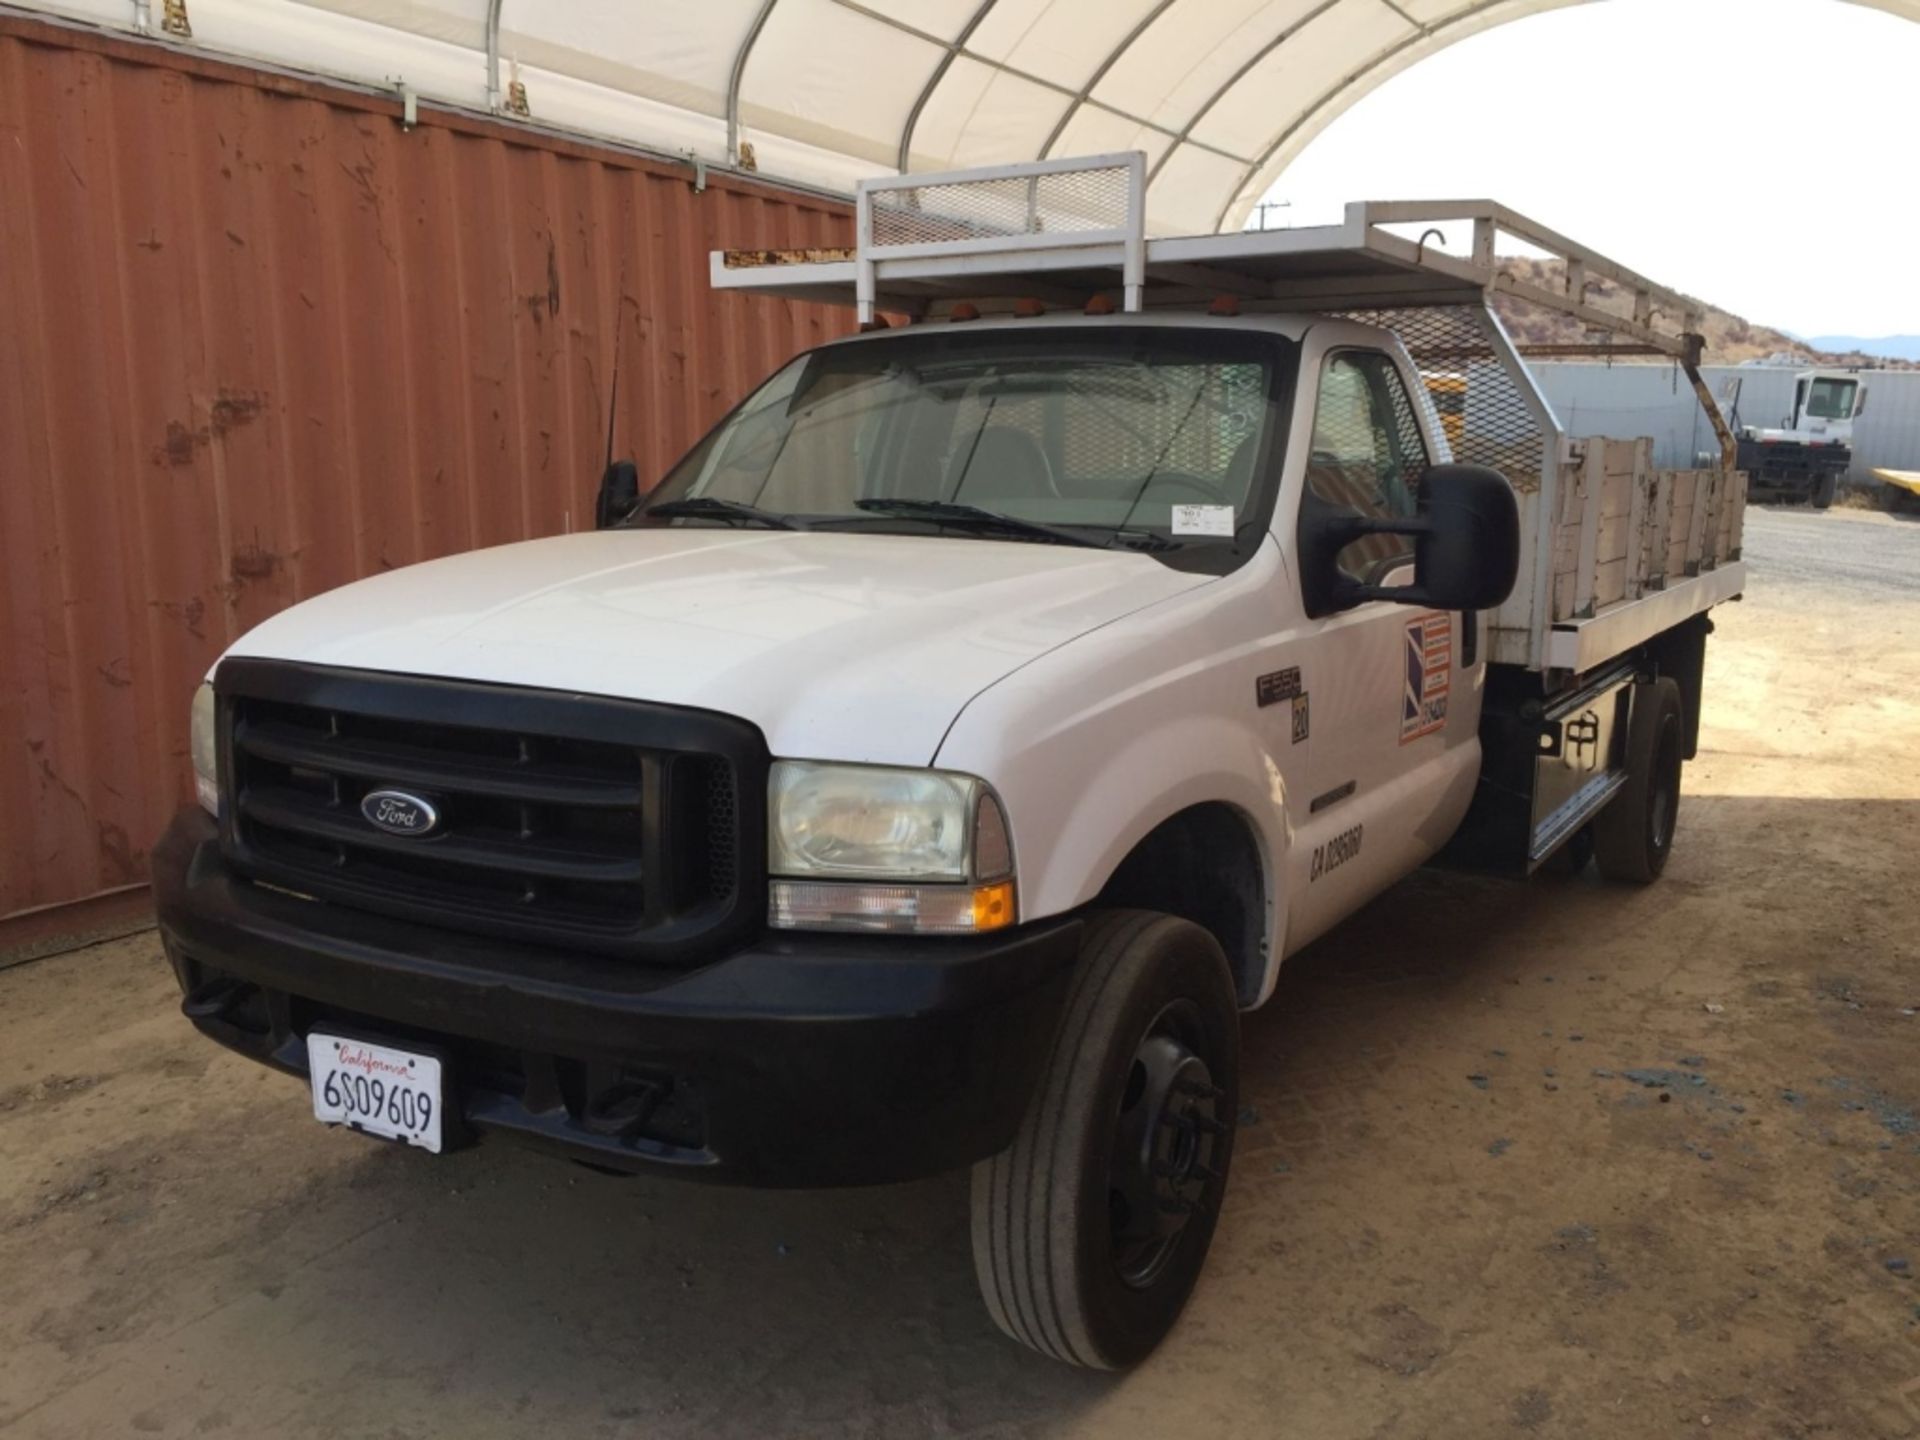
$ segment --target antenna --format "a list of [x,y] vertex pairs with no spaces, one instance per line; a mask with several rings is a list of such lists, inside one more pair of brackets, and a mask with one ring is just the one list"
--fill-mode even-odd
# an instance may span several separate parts
[[626,264],[626,253],[623,245],[619,284],[615,301],[612,369],[610,383],[605,467],[609,470],[613,463],[618,396],[621,337],[624,313]]
[[605,530],[622,521],[631,513],[639,498],[637,467],[632,460],[615,462],[614,455],[619,387],[619,367],[625,296],[626,256],[623,248],[618,293],[616,297],[613,359],[608,404],[606,458],[595,507],[595,528]]

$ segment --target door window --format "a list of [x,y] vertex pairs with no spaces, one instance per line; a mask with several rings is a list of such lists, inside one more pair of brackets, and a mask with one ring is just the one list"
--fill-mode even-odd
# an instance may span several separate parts
[[[1319,383],[1310,456],[1306,474],[1309,503],[1320,502],[1341,512],[1376,518],[1409,518],[1416,514],[1419,483],[1430,461],[1413,405],[1396,364],[1383,352],[1355,350],[1336,352],[1325,359]],[[1414,558],[1411,538],[1393,535],[1362,536],[1342,549],[1337,563],[1351,579],[1372,583]]]

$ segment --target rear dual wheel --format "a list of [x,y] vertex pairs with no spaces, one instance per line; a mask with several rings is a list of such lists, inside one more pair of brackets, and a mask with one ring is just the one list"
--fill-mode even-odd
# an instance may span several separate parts
[[1230,1166],[1237,1112],[1238,1005],[1228,965],[1214,937],[1188,922],[1154,912],[1110,910],[1090,919],[1060,1035],[1013,1146],[974,1168],[972,1183],[973,1252],[980,1286],[994,1320],[1008,1336],[1054,1359],[1097,1369],[1121,1369],[1143,1359],[1173,1326],[1200,1273],[1216,1224]]

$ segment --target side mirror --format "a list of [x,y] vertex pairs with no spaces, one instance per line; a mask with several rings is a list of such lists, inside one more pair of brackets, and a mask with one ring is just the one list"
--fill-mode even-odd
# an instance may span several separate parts
[[596,503],[595,516],[595,528],[599,530],[609,529],[627,517],[639,501],[639,484],[637,468],[631,459],[610,463],[603,474]]
[[1869,387],[1863,384],[1859,389],[1856,402],[1851,417],[1856,419],[1865,412],[1869,391]]
[[[1502,474],[1482,466],[1448,465],[1428,468],[1419,487],[1418,515],[1407,519],[1366,517],[1312,498],[1302,511],[1301,540],[1303,582],[1309,614],[1319,617],[1377,599],[1451,612],[1495,608],[1510,596],[1517,576],[1519,557],[1519,517],[1514,493]],[[1352,580],[1337,565],[1340,552],[1355,540],[1374,534],[1408,535],[1414,539],[1415,582],[1405,586],[1383,586]]]

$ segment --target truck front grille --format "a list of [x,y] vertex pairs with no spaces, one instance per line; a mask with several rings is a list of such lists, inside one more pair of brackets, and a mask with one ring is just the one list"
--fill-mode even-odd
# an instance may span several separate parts
[[[665,962],[693,960],[751,929],[761,912],[765,746],[754,727],[728,717],[606,698],[252,660],[232,660],[219,671],[226,806],[222,832],[230,860],[246,874],[317,898],[444,927]],[[437,817],[425,834],[392,833],[368,819],[361,802],[383,789],[425,800]]]

